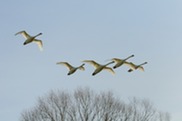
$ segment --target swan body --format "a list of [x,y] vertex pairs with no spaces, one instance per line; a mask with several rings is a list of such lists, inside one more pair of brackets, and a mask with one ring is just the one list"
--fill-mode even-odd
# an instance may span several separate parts
[[124,59],[114,58],[110,59],[116,63],[113,67],[114,69],[119,67],[123,65],[126,61],[127,60],[132,57],[134,57],[134,55],[132,55]]
[[141,66],[148,63],[147,62],[141,63],[143,64],[135,65],[134,63],[130,62],[125,62],[124,64],[128,65],[130,68],[128,71],[129,72],[131,72],[138,69],[139,70],[144,71],[144,68]]
[[38,46],[41,51],[43,50],[43,44],[41,40],[35,39],[36,37],[42,35],[42,33],[40,33],[34,36],[30,36],[26,31],[21,31],[15,34],[16,35],[20,34],[26,39],[25,42],[22,44],[24,45],[28,44],[32,42],[35,42]]
[[115,73],[112,68],[106,66],[115,62],[113,61],[108,63],[104,65],[99,64],[96,62],[92,60],[84,60],[83,62],[90,64],[95,67],[95,69],[93,73],[92,72],[92,76],[93,76],[102,71],[102,70],[106,70],[112,73],[112,74],[116,74]]
[[57,64],[61,64],[67,67],[69,71],[67,75],[70,75],[74,73],[74,71],[75,73],[77,69],[78,71],[78,69],[84,71],[85,69],[83,66],[86,64],[83,64],[78,67],[74,67],[67,62],[57,62]]

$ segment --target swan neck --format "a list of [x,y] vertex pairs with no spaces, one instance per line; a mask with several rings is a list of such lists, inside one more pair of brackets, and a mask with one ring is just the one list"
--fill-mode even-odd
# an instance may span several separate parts
[[107,62],[106,66],[110,64],[114,63],[114,61],[112,61],[108,63]]
[[34,36],[35,37],[40,36],[42,34],[40,33]]
[[143,62],[145,63],[140,64],[140,66],[143,65],[147,64],[147,62]]
[[132,57],[134,57],[134,55],[132,55],[128,57],[124,60],[127,60]]

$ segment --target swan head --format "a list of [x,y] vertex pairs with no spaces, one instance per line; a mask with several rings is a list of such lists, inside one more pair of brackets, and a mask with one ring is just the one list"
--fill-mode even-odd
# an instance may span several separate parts
[[37,35],[42,35],[42,33],[40,33]]
[[134,57],[134,55],[132,55],[129,57]]
[[36,37],[42,35],[42,33],[40,33],[35,36]]
[[147,64],[149,62],[145,62],[142,64]]

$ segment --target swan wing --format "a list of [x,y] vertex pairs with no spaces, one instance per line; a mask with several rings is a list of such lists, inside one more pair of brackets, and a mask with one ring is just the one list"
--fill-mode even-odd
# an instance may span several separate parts
[[110,59],[116,63],[120,63],[118,62],[124,61],[122,59],[114,58]]
[[144,68],[141,66],[137,68],[140,69],[138,70],[144,71]]
[[113,69],[109,67],[104,67],[103,69],[108,71],[112,73],[114,76],[115,73]]
[[43,51],[43,44],[41,40],[35,39],[32,41],[35,42],[38,46],[41,51]]
[[82,66],[77,67],[78,69],[84,71],[85,70],[84,66],[85,64],[80,65]]
[[84,60],[83,62],[90,64],[96,68],[97,68],[101,65],[92,60]]
[[60,64],[65,66],[70,70],[73,68],[75,68],[68,63],[66,62],[57,62],[57,64]]
[[132,68],[130,69],[135,70],[136,65],[131,62],[129,62],[125,61],[124,64],[128,66],[130,67],[128,68]]
[[82,66],[77,69],[84,71],[86,69]]
[[25,31],[21,31],[19,32],[18,32],[14,35],[22,34],[22,36],[26,39],[30,38],[31,36]]

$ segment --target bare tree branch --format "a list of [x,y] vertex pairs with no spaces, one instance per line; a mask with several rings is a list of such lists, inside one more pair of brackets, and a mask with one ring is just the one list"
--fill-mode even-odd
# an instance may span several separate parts
[[47,96],[39,98],[37,104],[33,109],[24,111],[22,112],[20,120],[23,121],[170,121],[170,117],[169,113],[162,112],[158,111],[154,107],[152,103],[146,99],[140,100],[142,99],[133,98],[127,103],[114,96],[115,95],[111,92],[94,93],[93,91],[88,88],[79,88],[72,94],[67,93],[62,91],[56,91],[58,92],[51,91]]

